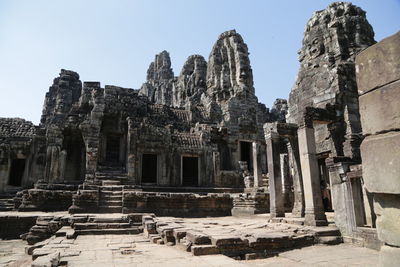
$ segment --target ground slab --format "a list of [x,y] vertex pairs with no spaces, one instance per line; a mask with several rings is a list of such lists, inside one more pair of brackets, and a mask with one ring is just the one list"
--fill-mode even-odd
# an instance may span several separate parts
[[[378,262],[378,252],[370,249],[357,247],[346,244],[342,244],[333,246],[319,245],[292,250],[280,253],[278,256],[265,259],[246,261],[237,261],[233,259],[222,255],[194,256],[181,250],[168,246],[162,246],[151,243],[142,235],[101,235],[87,236],[79,236],[74,240],[67,240],[71,243],[68,248],[63,248],[60,259],[60,264],[64,264],[64,266],[83,266],[87,267],[116,266],[230,266],[377,266]],[[24,248],[27,244],[21,240],[10,240],[8,241],[0,241],[0,266],[31,266],[31,256],[24,255]],[[54,244],[54,246],[60,248],[63,243],[61,238],[52,243],[62,242],[58,245]]]

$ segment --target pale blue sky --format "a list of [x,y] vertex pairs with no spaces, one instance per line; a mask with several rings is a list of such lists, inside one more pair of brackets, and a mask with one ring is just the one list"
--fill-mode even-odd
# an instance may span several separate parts
[[[297,52],[301,45],[304,26],[314,11],[326,8],[331,1],[315,0],[290,1],[286,0],[273,1],[263,0],[192,0],[95,1],[87,0],[74,1],[44,0],[27,1],[13,0],[0,0],[0,117],[21,117],[32,121],[37,124],[40,119],[44,96],[52,82],[62,68],[78,71],[83,81],[100,81],[102,85],[116,85],[138,89],[145,80],[147,69],[155,54],[163,50],[170,52],[174,73],[178,75],[185,60],[190,54],[201,54],[207,59],[213,45],[220,33],[230,29],[236,29],[243,37],[249,48],[251,64],[253,69],[256,94],[261,102],[270,107],[275,98],[287,98],[298,70]],[[352,2],[367,11],[367,18],[374,28],[376,40],[380,40],[400,30],[400,0],[367,0]]]

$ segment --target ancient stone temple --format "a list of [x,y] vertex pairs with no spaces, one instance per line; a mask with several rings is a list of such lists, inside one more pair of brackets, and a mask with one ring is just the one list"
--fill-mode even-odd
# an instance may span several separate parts
[[[155,243],[179,246],[195,255],[223,254],[236,259],[250,259],[270,257],[269,250],[277,251],[319,243],[332,245],[344,242],[379,250],[382,246],[380,261],[381,266],[393,266],[399,263],[399,195],[398,143],[399,115],[397,109],[399,83],[399,33],[375,45],[373,28],[366,19],[366,12],[351,3],[335,2],[322,11],[316,11],[306,24],[302,46],[299,52],[300,70],[287,100],[277,98],[270,109],[258,101],[247,46],[241,35],[234,30],[226,31],[219,36],[207,60],[201,55],[189,55],[178,76],[174,74],[169,53],[162,50],[149,65],[146,80],[138,90],[82,80],[77,72],[62,69],[46,93],[40,125],[16,118],[0,118],[0,190],[2,194],[1,209],[20,211],[58,211],[66,213],[27,219],[14,230],[15,217],[0,217],[5,226],[0,234],[8,238],[20,234],[32,246],[27,251],[42,260],[54,260],[54,254],[37,255],[34,250],[52,251],[53,235],[72,239],[79,235],[96,234],[143,234]],[[229,220],[239,220],[244,217],[257,219],[260,214],[266,214],[265,225],[236,223],[214,224],[214,232],[207,222],[167,218],[161,216],[191,217],[234,216]],[[100,217],[112,213],[112,217]]]

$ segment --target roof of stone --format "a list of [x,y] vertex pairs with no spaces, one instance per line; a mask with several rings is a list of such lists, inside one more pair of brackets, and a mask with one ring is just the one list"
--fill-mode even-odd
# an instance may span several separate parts
[[3,137],[28,137],[30,138],[34,136],[35,132],[35,127],[33,123],[20,118],[0,118],[0,136]]
[[178,145],[185,148],[198,148],[202,146],[202,143],[200,139],[200,136],[198,135],[183,133],[177,133],[173,135],[174,142]]

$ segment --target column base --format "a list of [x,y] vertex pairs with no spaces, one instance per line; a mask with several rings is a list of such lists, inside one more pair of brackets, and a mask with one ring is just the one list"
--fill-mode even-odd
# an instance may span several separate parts
[[270,217],[271,219],[277,217],[285,217],[285,213],[283,212],[270,212]]
[[313,226],[327,226],[328,224],[326,217],[326,216],[324,213],[316,215],[316,214],[311,213],[307,213],[305,214],[304,225]]

